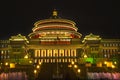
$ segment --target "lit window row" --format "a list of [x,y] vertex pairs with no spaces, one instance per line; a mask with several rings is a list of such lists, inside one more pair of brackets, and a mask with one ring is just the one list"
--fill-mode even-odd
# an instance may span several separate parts
[[0,50],[0,58],[3,59],[8,59],[9,57],[9,50]]
[[8,40],[0,40],[0,43],[10,43],[10,41]]
[[76,57],[76,50],[74,49],[65,50],[63,49],[56,49],[52,50],[35,50],[35,55],[33,56],[38,57]]
[[120,44],[116,43],[105,43],[107,44],[103,44],[103,46],[108,47],[116,46],[120,46]]
[[102,52],[105,53],[114,53],[118,52],[118,49],[103,49]]
[[97,47],[93,47],[95,48],[91,48],[91,51],[98,51],[100,49]]
[[65,58],[67,59],[35,59],[34,62],[37,63],[42,63],[40,62],[49,63],[62,62],[73,62],[71,61],[77,62],[77,59]]
[[0,54],[4,54],[9,53],[9,50],[0,50]]

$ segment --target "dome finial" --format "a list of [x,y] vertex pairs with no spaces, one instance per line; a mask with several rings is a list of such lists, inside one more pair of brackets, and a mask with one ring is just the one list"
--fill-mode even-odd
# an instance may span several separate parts
[[52,16],[57,16],[58,14],[59,13],[55,10],[57,9],[54,9],[53,12]]

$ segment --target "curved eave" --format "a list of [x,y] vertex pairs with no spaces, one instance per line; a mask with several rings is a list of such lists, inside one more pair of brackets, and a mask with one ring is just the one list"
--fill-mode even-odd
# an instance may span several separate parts
[[40,20],[36,22],[35,22],[34,26],[36,27],[38,25],[43,23],[54,22],[61,22],[70,24],[75,25],[76,25],[76,23],[70,20],[66,19],[43,19],[45,20]]
[[78,30],[78,28],[74,26],[70,26],[60,25],[46,25],[46,26],[39,27],[35,27],[31,30],[33,30],[33,32],[40,28],[51,28],[56,27],[57,29],[57,26],[58,26],[59,29],[60,27],[63,28],[61,27],[67,28],[69,29],[70,28],[76,31]]
[[50,32],[52,32],[50,33],[48,34],[50,34],[53,32],[57,33],[58,32],[60,31],[60,32],[66,32],[70,34],[73,34],[79,36],[80,39],[82,35],[82,34],[78,32],[75,31],[63,30],[62,31],[60,30],[55,30],[53,31],[49,30],[46,30],[42,31],[37,31],[29,34],[28,36],[31,37],[34,35],[39,34]]

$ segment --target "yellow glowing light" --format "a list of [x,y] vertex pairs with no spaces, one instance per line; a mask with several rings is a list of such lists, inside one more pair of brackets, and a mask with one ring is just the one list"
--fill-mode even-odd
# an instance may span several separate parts
[[116,60],[114,63],[115,64],[117,64]]
[[81,71],[82,70],[78,69],[77,72],[80,73]]
[[14,63],[10,63],[10,68],[15,68],[15,64]]
[[113,65],[110,67],[115,68],[115,66]]
[[6,62],[5,65],[8,66],[8,62]]
[[37,70],[34,70],[35,75],[37,72]]
[[74,65],[74,61],[73,60],[71,64]]
[[113,63],[112,65],[112,62],[108,62],[106,63],[107,67],[112,67]]
[[55,9],[53,12],[53,16],[57,16],[57,11]]
[[77,68],[79,66],[75,65],[74,64],[74,68]]
[[102,63],[97,63],[97,67],[102,67]]
[[87,67],[91,67],[91,63],[86,63],[85,66]]
[[41,63],[43,62],[39,62],[39,65],[43,64]]
[[28,59],[28,55],[25,55],[24,58],[27,59]]
[[104,63],[105,64],[107,64],[106,60]]
[[84,58],[87,58],[87,55],[84,55]]
[[40,67],[38,64],[36,68],[39,69]]
[[30,63],[32,63],[31,59],[29,62]]

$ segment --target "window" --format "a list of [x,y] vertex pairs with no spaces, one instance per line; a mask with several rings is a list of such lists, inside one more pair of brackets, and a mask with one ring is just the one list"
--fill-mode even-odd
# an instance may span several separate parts
[[52,57],[52,50],[47,50],[47,55],[48,57]]
[[35,50],[35,57],[38,57],[38,54],[41,52],[39,50]]
[[[61,49],[59,51],[59,56],[62,57],[64,56],[64,51],[65,50]],[[67,55],[66,53],[65,56]]]
[[54,58],[56,55],[58,58],[58,50],[56,49],[54,51],[53,49],[53,54]]
[[67,50],[67,53],[70,58],[70,50]]
[[40,57],[40,50],[38,50],[37,53],[38,57]]

